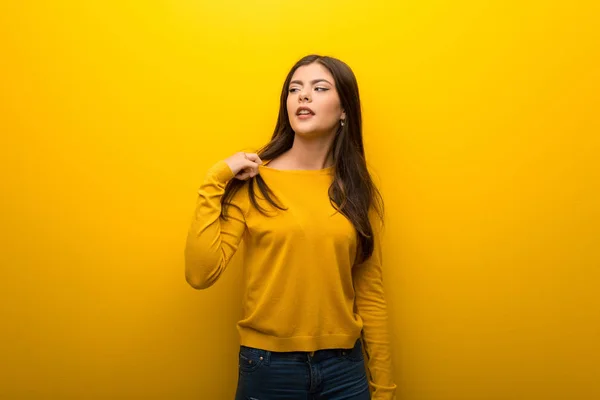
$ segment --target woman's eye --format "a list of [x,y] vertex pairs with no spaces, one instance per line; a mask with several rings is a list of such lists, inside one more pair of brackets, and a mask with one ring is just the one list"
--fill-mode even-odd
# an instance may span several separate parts
[[[315,90],[318,91],[326,91],[330,89],[323,87],[322,87],[316,87]],[[290,88],[289,91],[289,93],[293,93],[299,90],[298,88]]]

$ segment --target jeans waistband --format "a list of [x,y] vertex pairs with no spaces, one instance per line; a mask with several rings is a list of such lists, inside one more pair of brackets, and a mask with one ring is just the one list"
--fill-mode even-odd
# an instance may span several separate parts
[[362,351],[362,345],[360,339],[357,339],[353,348],[345,349],[347,348],[324,349],[311,352],[302,351],[280,352],[271,351],[242,346],[241,347],[248,350],[260,353],[268,361],[275,359],[280,359],[299,361],[308,361],[306,360],[319,361],[334,357],[342,357],[351,353]]

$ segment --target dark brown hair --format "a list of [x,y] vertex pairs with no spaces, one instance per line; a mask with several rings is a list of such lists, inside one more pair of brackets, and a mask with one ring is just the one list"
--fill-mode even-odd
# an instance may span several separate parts
[[[376,210],[383,225],[383,198],[373,182],[367,168],[362,136],[362,121],[358,85],[354,74],[348,65],[336,58],[316,55],[308,55],[297,62],[289,72],[283,86],[280,98],[280,107],[277,122],[270,142],[257,151],[262,161],[274,159],[291,148],[293,143],[295,134],[290,124],[286,106],[290,81],[295,71],[301,66],[317,62],[324,66],[332,74],[342,107],[346,114],[344,127],[338,125],[338,130],[326,157],[332,155],[334,166],[334,178],[328,193],[332,206],[351,221],[356,230],[358,242],[357,262],[363,262],[371,256],[374,248],[373,229],[369,220],[369,212],[372,207]],[[254,184],[255,182],[264,198],[277,209],[285,210],[272,199],[272,192],[259,174],[246,181],[231,179],[226,186],[221,202],[222,206],[222,218],[226,218],[225,212],[231,198],[243,185],[248,184],[248,192],[252,205],[262,213],[266,214],[256,201]]]

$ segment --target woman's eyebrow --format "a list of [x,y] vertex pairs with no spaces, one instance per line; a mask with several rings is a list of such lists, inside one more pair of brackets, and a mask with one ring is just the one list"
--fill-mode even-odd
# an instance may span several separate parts
[[[311,81],[310,83],[313,85],[319,82],[325,82],[331,85],[332,85],[330,82],[325,79],[321,79],[316,79]],[[290,86],[292,84],[298,84],[303,85],[303,82],[299,80],[294,80],[290,82]]]

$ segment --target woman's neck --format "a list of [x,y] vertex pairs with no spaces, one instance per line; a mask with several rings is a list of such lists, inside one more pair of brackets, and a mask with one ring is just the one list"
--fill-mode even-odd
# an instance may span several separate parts
[[302,135],[295,134],[294,142],[291,148],[285,153],[280,156],[281,162],[291,169],[298,169],[315,170],[330,167],[333,163],[333,157],[328,152],[333,141],[334,135],[308,138]]

